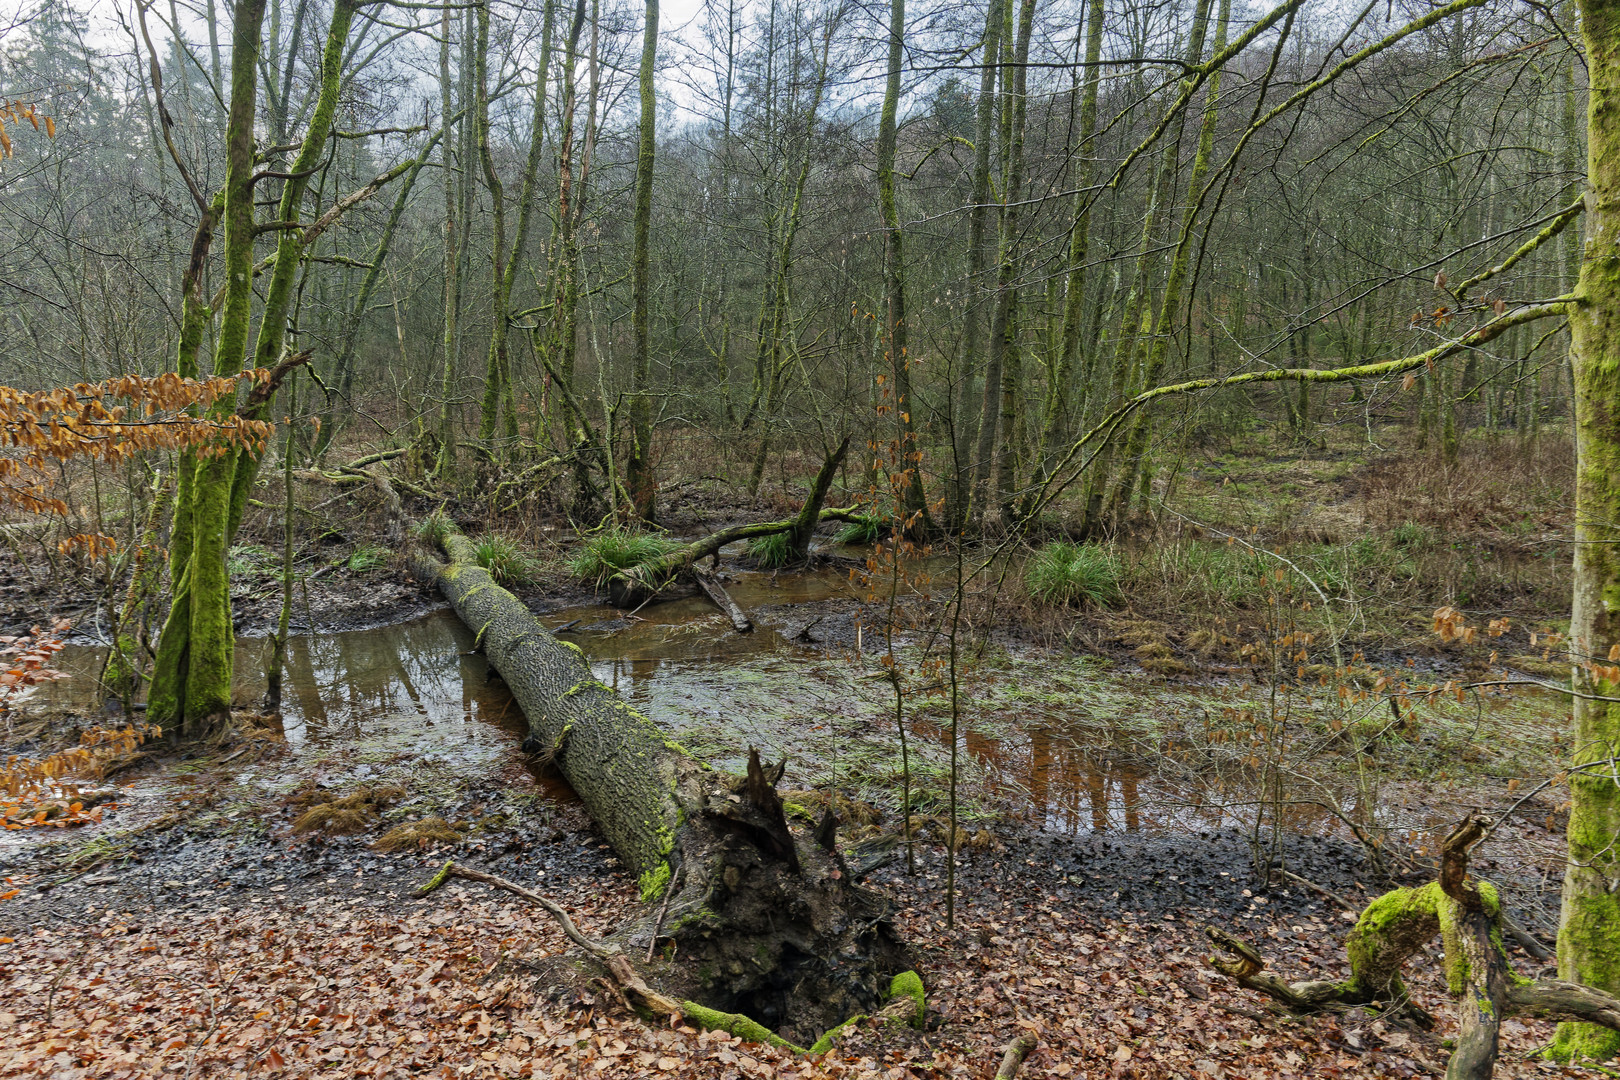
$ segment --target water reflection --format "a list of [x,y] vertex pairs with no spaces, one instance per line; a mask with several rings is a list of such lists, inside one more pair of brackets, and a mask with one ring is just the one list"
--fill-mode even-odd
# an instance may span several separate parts
[[[594,674],[717,768],[742,769],[751,745],[770,758],[790,757],[792,785],[827,784],[893,805],[898,798],[900,761],[890,689],[867,662],[797,645],[765,627],[742,636],[703,598],[690,598],[650,606],[632,615],[599,605],[553,612],[541,620],[585,650]],[[450,611],[443,611],[401,625],[290,640],[282,717],[289,747],[295,752],[365,745],[366,752],[416,756],[435,754],[462,767],[523,773],[526,721],[507,688],[473,649],[473,635]],[[1099,719],[1112,715],[1123,693],[1137,707],[1167,713],[1196,704],[1172,691],[1150,691],[1127,675],[1076,674],[1061,664],[1014,662],[1012,670],[985,678],[985,695],[966,709],[959,743],[969,780],[1048,830],[1072,833],[1211,823],[1219,808],[1187,807],[1186,793],[1159,791],[1145,774],[1110,759],[1107,745],[1097,745]],[[842,574],[811,575],[742,574],[728,586],[746,607],[852,594]],[[914,702],[908,711],[916,782],[943,790],[950,738],[941,716]],[[79,677],[42,688],[41,701],[90,713],[102,705],[92,683],[104,651],[81,647],[64,650],[61,663]],[[256,703],[262,696],[266,641],[239,640],[237,702]]]
[[[411,736],[420,752],[489,751],[510,752],[527,727],[507,688],[498,678],[492,679],[485,658],[472,652],[473,636],[452,613],[440,612],[406,623],[381,628],[291,639],[288,643],[283,706],[284,734],[293,751],[393,733]],[[102,704],[93,679],[103,663],[105,649],[72,645],[61,653],[61,666],[75,677],[48,686],[38,700],[43,704],[92,713]],[[237,641],[235,700],[246,705],[257,703],[265,692],[264,667],[270,645],[261,638]]]

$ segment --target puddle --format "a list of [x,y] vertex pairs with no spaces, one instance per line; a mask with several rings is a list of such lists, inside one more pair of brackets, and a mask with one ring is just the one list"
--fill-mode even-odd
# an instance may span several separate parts
[[[657,721],[695,755],[719,768],[742,771],[750,745],[771,759],[789,758],[788,787],[825,786],[897,810],[902,765],[891,692],[877,657],[791,642],[767,626],[739,636],[705,598],[691,596],[628,613],[603,605],[558,610],[541,620],[584,650],[595,675]],[[1211,777],[1172,791],[1164,773],[1143,769],[1144,748],[1201,724],[1247,692],[1239,688],[1172,684],[1090,659],[1015,653],[984,662],[964,676],[958,750],[968,798],[979,805],[1004,808],[1047,830],[1064,833],[1171,829],[1194,832],[1238,824],[1253,807],[1253,779]],[[527,725],[505,686],[471,650],[474,636],[447,610],[389,627],[291,639],[283,718],[288,747],[295,754],[323,754],[361,780],[366,762],[426,760],[567,800],[573,796],[564,783],[532,770],[518,747]],[[950,749],[946,701],[938,689],[907,703],[913,785],[923,813],[943,812]],[[746,609],[858,596],[843,570],[807,574],[737,573],[727,587]],[[90,679],[101,663],[101,649],[70,646],[59,663],[77,677],[40,688],[39,704],[91,712],[99,705]],[[238,642],[239,702],[259,701],[266,641]],[[1324,833],[1335,827],[1321,811],[1303,805],[1289,812],[1299,831]],[[268,761],[255,783],[272,784]]]

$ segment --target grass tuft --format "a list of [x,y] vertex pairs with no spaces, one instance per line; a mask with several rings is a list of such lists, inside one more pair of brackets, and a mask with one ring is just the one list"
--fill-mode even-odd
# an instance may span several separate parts
[[492,578],[501,585],[522,585],[532,580],[535,573],[535,563],[516,541],[502,533],[490,532],[480,537],[475,546],[475,555],[477,563],[489,572]]
[[442,844],[452,844],[461,841],[461,835],[440,816],[431,815],[418,821],[399,824],[385,832],[372,846],[375,850],[386,852],[423,849]]
[[870,544],[878,542],[884,535],[888,527],[887,522],[876,516],[867,516],[847,524],[835,535],[834,542],[841,545]]
[[1118,560],[1110,553],[1094,546],[1061,541],[1048,544],[1038,550],[1026,568],[1024,576],[1026,587],[1033,598],[1042,603],[1055,605],[1086,604],[1105,606],[1116,602],[1120,597]]
[[441,508],[428,515],[413,526],[413,532],[417,538],[433,546],[439,546],[447,536],[456,531],[456,526]]
[[586,540],[583,547],[567,562],[568,571],[576,578],[597,587],[605,585],[615,574],[668,554],[680,546],[679,542],[663,534],[634,532],[615,527]]
[[307,804],[308,808],[294,820],[292,827],[296,834],[319,832],[329,835],[351,835],[367,831],[377,820],[382,809],[406,796],[406,790],[400,785],[390,783],[374,786],[362,786],[340,798],[324,802],[312,802],[316,789],[310,788],[295,794],[292,801],[294,805]]
[[364,545],[349,555],[344,564],[349,571],[356,573],[363,573],[386,566],[393,553],[390,549],[376,545]]
[[787,565],[791,554],[789,534],[785,533],[776,533],[753,538],[748,545],[748,554],[759,566],[768,569],[775,569]]

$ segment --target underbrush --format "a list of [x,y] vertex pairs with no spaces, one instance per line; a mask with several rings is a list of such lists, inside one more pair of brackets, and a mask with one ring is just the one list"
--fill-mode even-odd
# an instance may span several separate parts
[[664,534],[629,531],[615,526],[585,540],[583,545],[567,563],[568,570],[576,579],[596,587],[602,587],[617,573],[671,553],[680,546],[679,542]]
[[[1448,466],[1437,453],[1391,452],[1366,465],[1354,459],[1361,448],[1346,446],[1288,458],[1234,449],[1189,474],[1150,520],[1136,520],[1106,548],[1059,541],[1041,549],[974,611],[983,624],[1021,629],[1038,640],[1101,647],[1124,645],[1136,655],[1149,646],[1133,629],[1121,629],[1084,585],[1105,551],[1115,556],[1118,593],[1130,621],[1157,624],[1163,640],[1137,659],[1181,671],[1189,660],[1241,660],[1240,650],[1257,642],[1257,630],[1276,620],[1275,604],[1289,605],[1288,625],[1325,643],[1383,651],[1410,645],[1434,609],[1451,606],[1538,627],[1556,627],[1567,617],[1571,572],[1568,546],[1557,542],[1569,527],[1573,458],[1568,437],[1549,430],[1534,447],[1508,437],[1477,436],[1465,441],[1457,462]],[[1093,610],[1077,619],[1074,606],[1087,601]],[[1317,647],[1308,662],[1327,660]]]

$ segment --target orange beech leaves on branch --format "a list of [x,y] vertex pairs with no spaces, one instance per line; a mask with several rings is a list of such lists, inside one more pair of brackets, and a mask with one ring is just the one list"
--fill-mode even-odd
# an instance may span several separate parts
[[8,103],[0,99],[0,159],[14,156],[13,147],[6,128],[6,122],[17,126],[26,121],[37,131],[43,125],[48,137],[54,140],[55,134],[55,120],[47,115],[39,113],[35,105],[14,100]]
[[185,410],[209,407],[235,393],[243,383],[254,386],[250,398],[285,375],[285,363],[274,369],[255,369],[230,377],[188,379],[171,372],[150,378],[130,374],[94,383],[36,392],[0,386],[0,446],[18,451],[0,456],[0,506],[11,505],[35,513],[67,514],[66,503],[47,492],[47,464],[86,456],[115,466],[138,454],[150,451],[189,449],[204,458],[242,447],[261,453],[275,425],[232,413],[202,417]]

